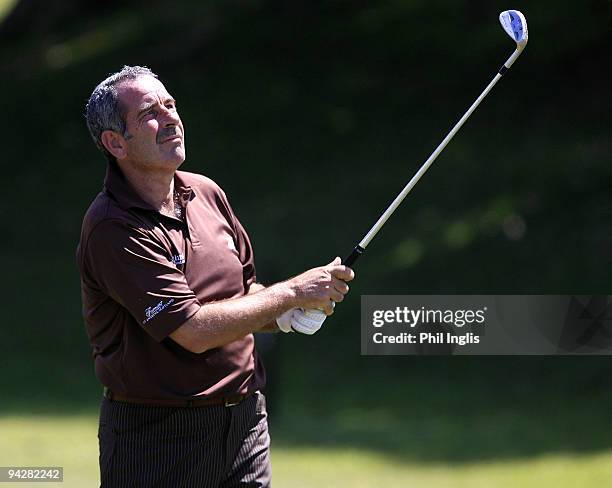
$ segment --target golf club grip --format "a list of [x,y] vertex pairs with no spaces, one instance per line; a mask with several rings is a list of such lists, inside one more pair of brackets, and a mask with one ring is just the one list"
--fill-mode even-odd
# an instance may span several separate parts
[[363,254],[365,250],[361,246],[357,245],[348,256],[344,259],[343,258],[342,264],[349,267],[352,267],[353,263]]

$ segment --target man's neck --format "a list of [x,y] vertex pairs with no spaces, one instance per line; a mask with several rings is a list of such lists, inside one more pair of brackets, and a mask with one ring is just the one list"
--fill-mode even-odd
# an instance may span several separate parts
[[132,187],[144,201],[148,203],[163,214],[174,216],[174,170],[166,171],[153,171],[145,172],[128,164],[120,164],[121,171]]

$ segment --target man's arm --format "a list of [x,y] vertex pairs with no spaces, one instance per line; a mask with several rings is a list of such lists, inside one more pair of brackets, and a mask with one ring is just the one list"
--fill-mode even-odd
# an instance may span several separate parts
[[[280,331],[280,330],[276,321],[276,316],[274,319],[260,328],[257,332],[275,333]],[[249,288],[248,294],[252,294],[261,291],[267,287],[262,284],[258,283],[253,283]]]
[[201,353],[207,350],[225,345],[249,334],[260,330],[274,322],[277,317],[291,308],[322,309],[328,316],[333,313],[332,302],[341,302],[348,291],[347,281],[353,280],[354,274],[352,270],[340,264],[340,259],[338,258],[330,264],[309,270],[291,279],[254,292],[239,298],[204,304],[187,322],[170,334],[172,339],[186,349],[195,353]]

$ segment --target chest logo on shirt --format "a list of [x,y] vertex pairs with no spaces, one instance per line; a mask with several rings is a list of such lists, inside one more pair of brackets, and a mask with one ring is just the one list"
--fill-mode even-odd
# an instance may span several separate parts
[[172,263],[178,266],[179,265],[181,265],[185,263],[185,258],[183,254],[172,255]]
[[235,243],[231,235],[227,234],[226,233],[225,238],[227,242],[228,249],[237,253],[238,251],[235,245]]
[[145,315],[146,317],[142,324],[146,323],[174,302],[174,299],[171,299],[164,304],[163,300],[159,302],[156,306],[152,307],[147,307],[145,311]]

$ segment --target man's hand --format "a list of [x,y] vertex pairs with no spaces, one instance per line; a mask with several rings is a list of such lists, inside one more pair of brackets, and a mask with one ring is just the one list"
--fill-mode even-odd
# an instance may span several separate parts
[[[284,332],[294,331],[309,335],[313,334],[320,329],[327,316],[332,314],[336,302],[342,301],[349,288],[346,282],[354,278],[353,270],[341,265],[341,258],[336,258],[329,265],[307,271],[290,281],[295,286],[297,281],[296,295],[299,296],[300,289],[304,292],[309,302],[303,307],[291,309],[280,316],[276,320],[279,329]],[[312,307],[312,300],[322,301],[322,305],[319,309]],[[310,292],[315,296],[310,296]]]
[[295,308],[291,308],[276,318],[276,324],[279,330],[285,333],[293,332],[291,326],[293,313],[298,309]]
[[343,301],[344,297],[348,292],[349,288],[346,282],[351,281],[354,277],[354,272],[349,268],[341,264],[341,260],[338,256],[332,262],[325,266],[311,269],[291,279],[286,282],[294,292],[297,304],[300,308],[307,309],[317,309],[321,310],[328,316],[332,314],[334,309],[333,302],[339,302]]

